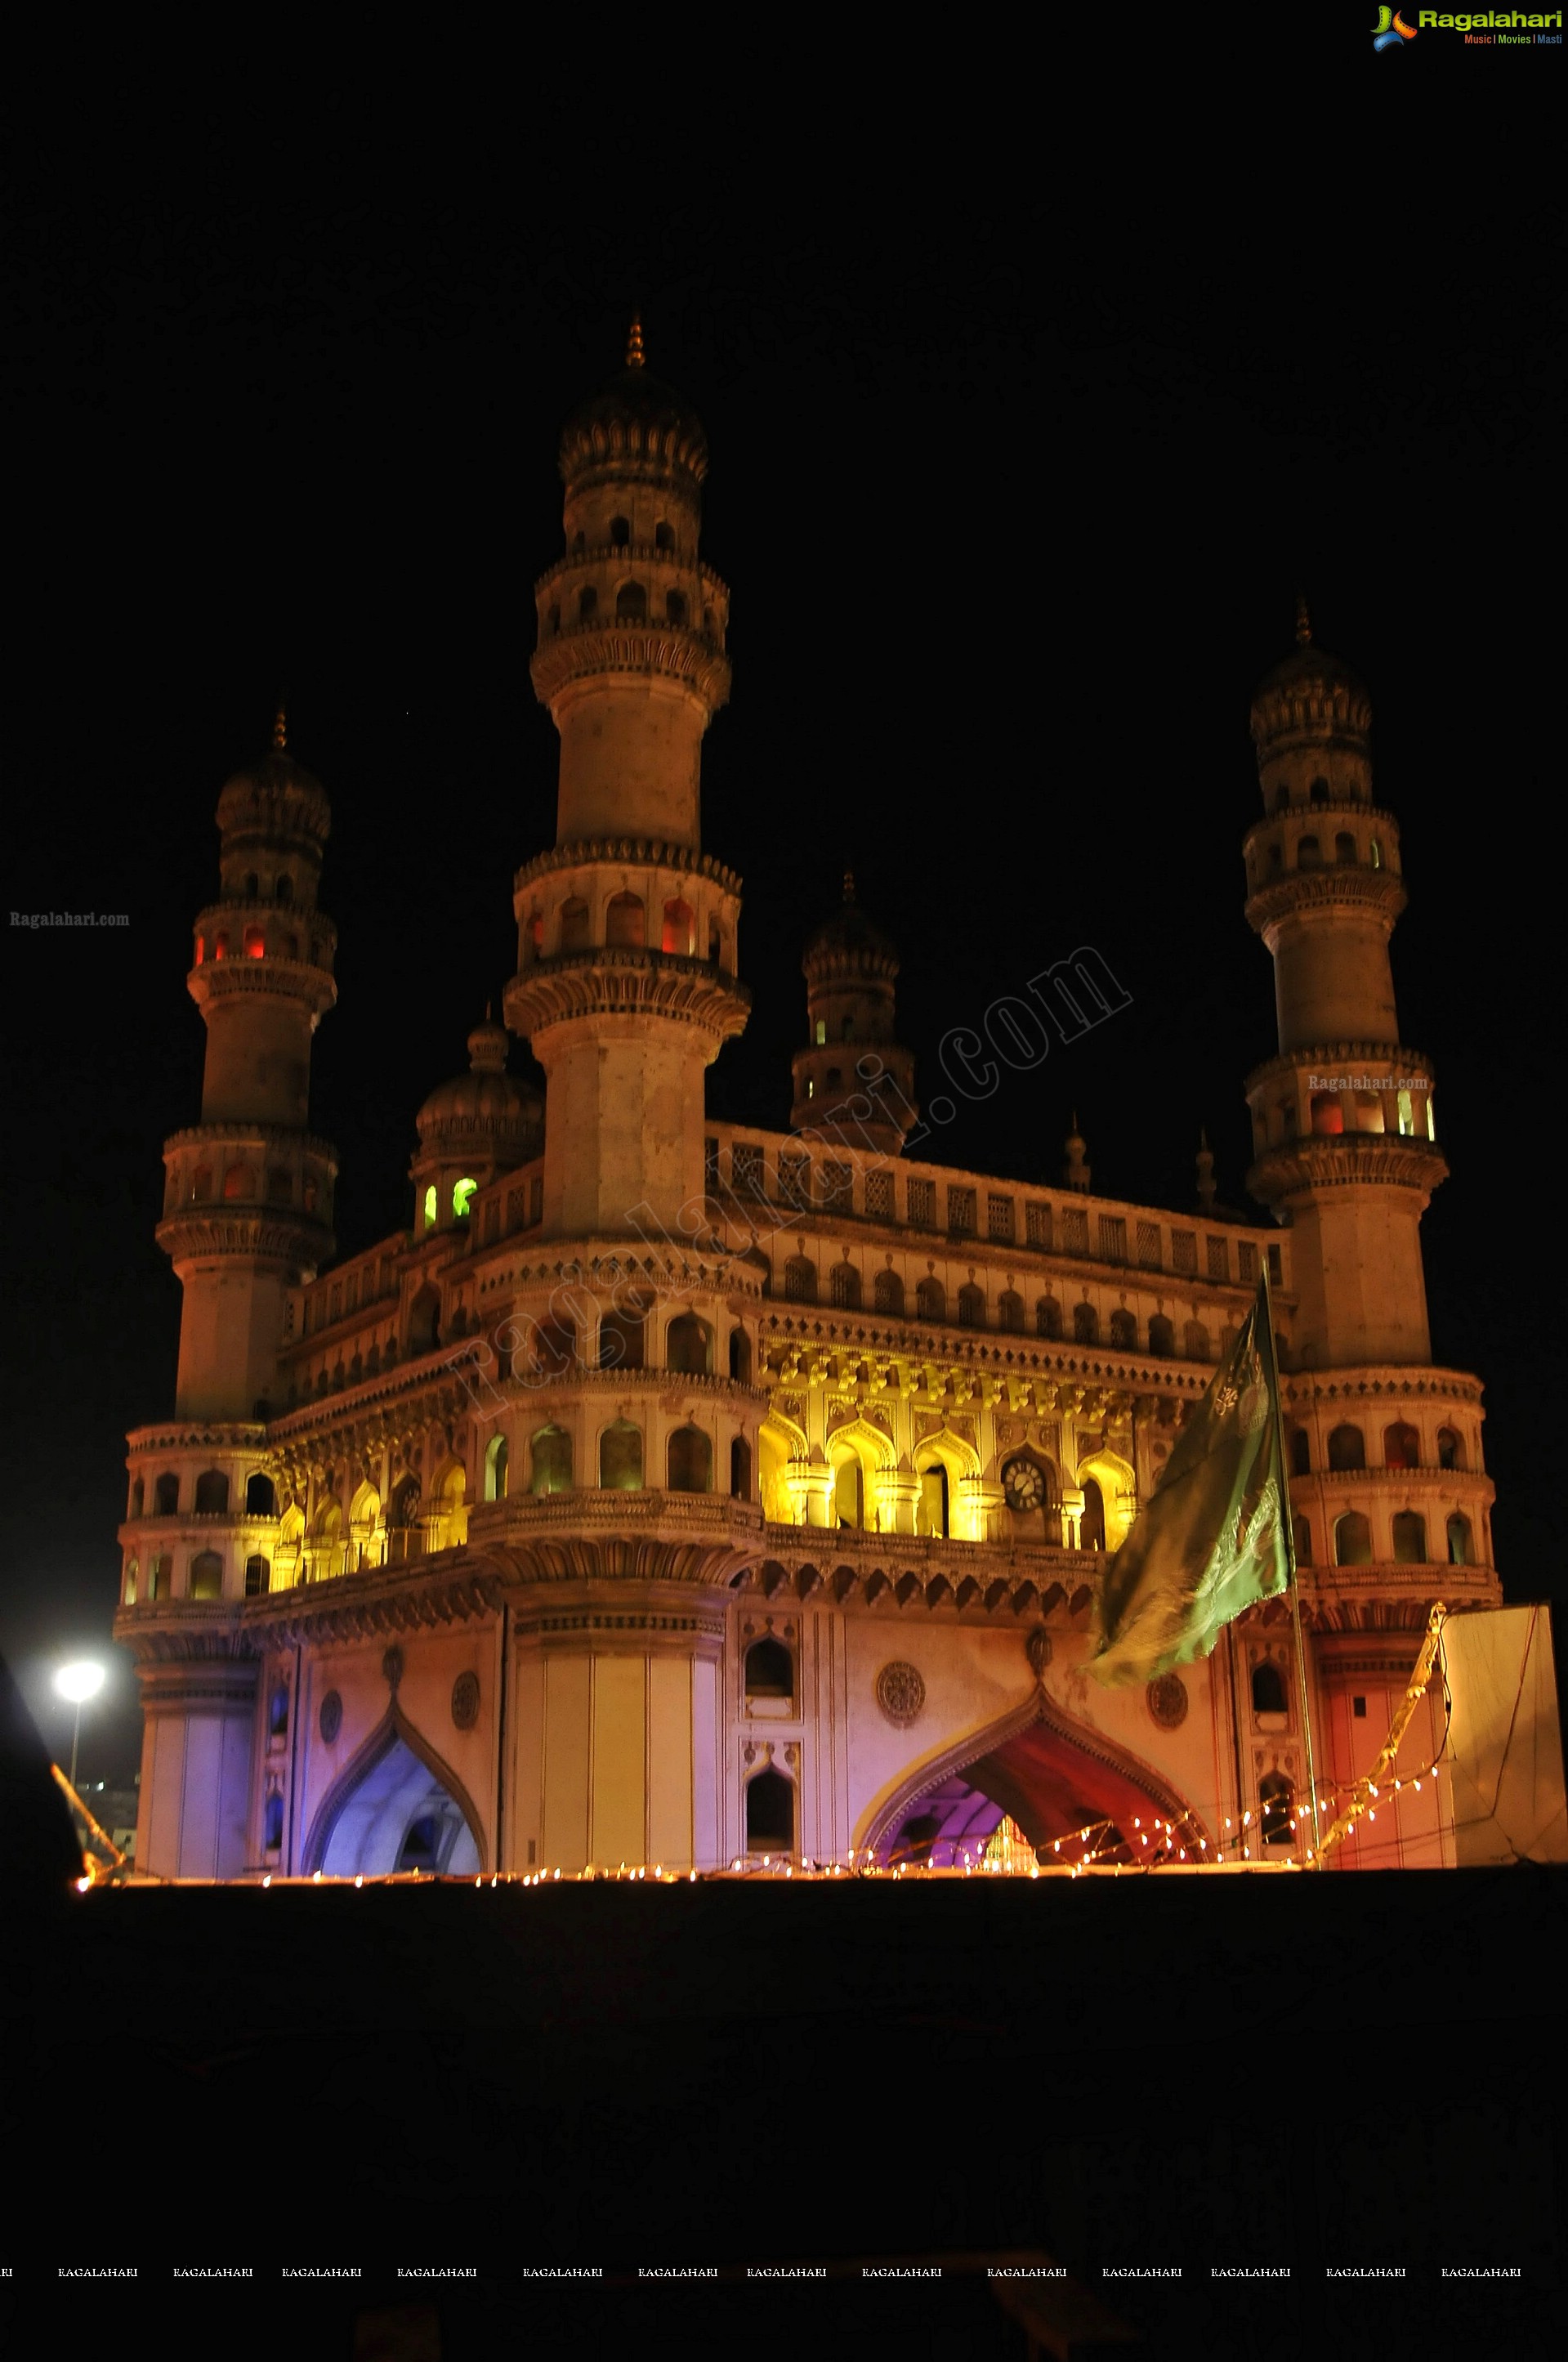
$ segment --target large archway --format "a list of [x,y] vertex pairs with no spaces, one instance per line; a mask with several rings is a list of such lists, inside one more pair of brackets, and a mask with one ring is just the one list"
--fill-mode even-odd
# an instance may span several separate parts
[[459,1782],[425,1746],[395,1709],[335,1781],[316,1815],[304,1849],[302,1871],[337,1876],[382,1876],[411,1869],[472,1877],[484,1868],[482,1837],[475,1809]]
[[975,1860],[1005,1815],[1041,1852],[1086,1827],[1104,1825],[1094,1848],[1100,1859],[1132,1860],[1143,1850],[1141,1838],[1154,1819],[1174,1824],[1179,1843],[1196,1844],[1204,1827],[1185,1799],[1148,1765],[1057,1706],[1042,1690],[1021,1708],[952,1746],[913,1771],[869,1817],[861,1843],[883,1861],[929,1861],[933,1867],[956,1867]]

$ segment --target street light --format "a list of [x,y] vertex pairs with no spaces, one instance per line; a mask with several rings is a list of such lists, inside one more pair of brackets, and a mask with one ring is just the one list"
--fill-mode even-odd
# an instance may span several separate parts
[[77,1776],[77,1756],[82,1705],[98,1694],[105,1680],[105,1667],[94,1661],[79,1661],[65,1665],[57,1672],[53,1681],[56,1693],[73,1705],[74,1711],[70,1781],[74,1791]]

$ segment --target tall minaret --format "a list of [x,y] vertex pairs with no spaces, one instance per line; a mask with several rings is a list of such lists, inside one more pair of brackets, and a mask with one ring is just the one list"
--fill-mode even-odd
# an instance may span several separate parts
[[853,875],[845,873],[842,906],[813,932],[804,948],[801,968],[807,983],[809,1046],[794,1054],[791,1129],[815,1131],[831,1142],[896,1156],[918,1114],[912,1103],[913,1055],[895,1039],[895,983],[900,966],[894,944],[856,903]]
[[1388,942],[1405,901],[1397,822],[1373,802],[1369,698],[1347,666],[1314,646],[1304,602],[1298,605],[1296,651],[1260,682],[1251,713],[1265,816],[1245,838],[1249,920],[1275,960],[1279,1054],[1248,1077],[1256,1157],[1247,1186],[1293,1227],[1292,1274],[1299,1299],[1293,1342],[1302,1366],[1428,1363],[1430,1353],[1419,1221],[1447,1167],[1435,1143],[1430,1060],[1399,1044]]
[[188,987],[207,1027],[201,1122],[167,1141],[165,1212],[157,1233],[183,1286],[175,1408],[180,1417],[245,1421],[266,1418],[279,1407],[276,1377],[287,1293],[330,1254],[335,1151],[307,1131],[311,1039],[320,1016],[334,1004],[335,928],[315,905],[330,811],[320,783],[289,756],[282,712],[269,754],[227,782],[219,798],[220,899],[199,914]]
[[557,844],[516,875],[519,970],[504,996],[508,1026],[528,1039],[547,1079],[542,1218],[554,1235],[627,1235],[649,1224],[694,1227],[703,1198],[703,1075],[724,1041],[743,1030],[749,999],[735,979],[740,879],[700,848],[701,741],[729,690],[726,587],[697,556],[706,437],[685,402],[646,370],[640,325],[634,321],[624,370],[567,421],[560,446],[566,554],[536,587],[539,635],[531,677],[560,734]]

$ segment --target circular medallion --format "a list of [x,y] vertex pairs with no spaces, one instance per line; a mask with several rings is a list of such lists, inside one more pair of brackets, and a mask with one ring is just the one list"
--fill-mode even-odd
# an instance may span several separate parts
[[340,1694],[335,1689],[327,1691],[321,1702],[318,1718],[319,1733],[324,1743],[330,1745],[336,1741],[341,1727],[343,1709]]
[[1146,1698],[1152,1718],[1162,1729],[1176,1730],[1185,1722],[1188,1709],[1188,1699],[1186,1688],[1179,1675],[1172,1671],[1147,1684]]
[[454,1726],[461,1731],[474,1727],[478,1718],[480,1703],[480,1685],[477,1674],[469,1670],[459,1674],[455,1681],[451,1696],[451,1715]]
[[893,1661],[882,1668],[876,1680],[875,1692],[879,1708],[890,1722],[900,1727],[912,1724],[922,1712],[925,1700],[925,1686],[922,1675],[914,1666],[903,1661]]

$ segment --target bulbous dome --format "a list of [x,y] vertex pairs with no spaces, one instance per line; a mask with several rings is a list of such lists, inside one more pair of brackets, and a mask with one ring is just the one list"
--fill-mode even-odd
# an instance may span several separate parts
[[700,486],[708,468],[708,445],[702,425],[683,396],[643,365],[640,323],[634,320],[625,365],[609,384],[577,406],[563,427],[559,450],[559,474],[569,487],[598,472],[668,477],[684,474]]
[[1371,726],[1371,701],[1364,685],[1348,663],[1314,644],[1304,599],[1297,602],[1297,647],[1258,682],[1252,706],[1252,735],[1261,750],[1284,737],[1350,734],[1364,738]]
[[802,969],[809,982],[830,975],[850,973],[892,977],[900,972],[897,948],[889,936],[865,912],[856,900],[853,873],[845,873],[843,902],[808,937],[802,954]]
[[424,1157],[449,1149],[455,1153],[483,1149],[492,1163],[520,1162],[530,1153],[541,1123],[541,1096],[528,1084],[505,1071],[509,1040],[505,1028],[487,1018],[469,1037],[470,1070],[437,1087],[425,1099],[415,1119]]
[[264,755],[232,776],[220,793],[216,816],[220,831],[228,833],[300,834],[324,844],[330,832],[330,805],[322,783],[287,751],[285,717],[280,712],[275,723],[272,745]]

